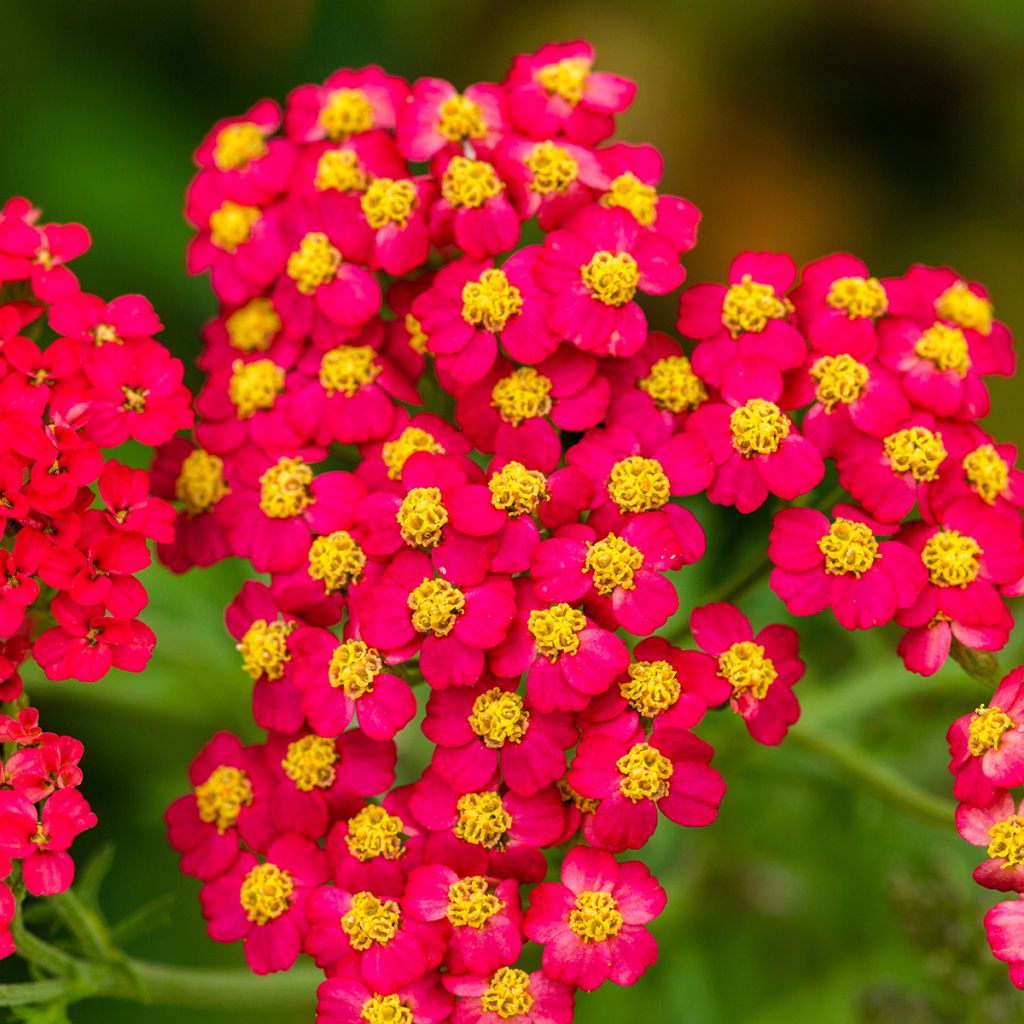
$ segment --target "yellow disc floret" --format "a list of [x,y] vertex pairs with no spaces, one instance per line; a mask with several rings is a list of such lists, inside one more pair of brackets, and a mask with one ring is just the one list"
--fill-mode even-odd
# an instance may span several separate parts
[[958,327],[951,327],[939,321],[924,331],[913,347],[916,355],[931,362],[940,372],[952,371],[962,378],[967,374],[971,364],[968,345],[962,330]]
[[619,685],[621,694],[642,717],[651,718],[673,706],[680,696],[681,687],[676,670],[665,660],[635,662],[629,666],[627,676]]
[[544,474],[536,470],[529,470],[521,463],[513,460],[505,464],[488,482],[493,507],[507,511],[510,518],[517,518],[522,515],[534,513],[541,502],[550,498]]
[[830,413],[839,404],[848,405],[858,400],[863,394],[869,380],[870,374],[868,367],[845,353],[835,356],[828,355],[818,358],[811,367],[810,374],[816,385],[816,399]]
[[988,857],[1005,861],[1003,867],[1008,868],[1024,864],[1024,816],[1012,815],[1006,819],[993,825],[989,830],[990,841],[987,850]]
[[426,578],[408,596],[408,606],[412,613],[412,624],[419,633],[430,633],[437,637],[447,636],[454,627],[459,616],[463,614],[465,609],[465,597],[461,590],[446,580]]
[[277,463],[266,470],[259,479],[261,488],[260,507],[264,514],[270,518],[281,519],[290,518],[301,514],[314,500],[309,491],[309,487],[313,480],[313,469],[300,458],[281,457]]
[[353,893],[349,909],[341,918],[341,927],[347,936],[353,949],[362,952],[368,950],[374,945],[386,946],[394,937],[400,927],[401,913],[398,903],[389,899],[382,900],[372,893],[366,890]]
[[405,850],[401,834],[405,823],[398,817],[391,815],[380,806],[370,803],[347,821],[346,845],[351,855],[361,862],[366,862],[377,859],[395,860],[404,855]]
[[717,674],[732,685],[734,697],[746,692],[760,700],[766,696],[768,689],[777,677],[777,671],[771,659],[766,657],[764,647],[751,641],[741,641],[733,644],[719,656]]
[[990,750],[998,750],[1004,734],[1016,727],[1014,720],[998,706],[988,707],[982,703],[972,714],[968,729],[968,751],[973,756],[978,757]]
[[175,497],[184,503],[186,515],[193,516],[206,512],[226,496],[231,491],[224,479],[224,464],[221,458],[202,449],[195,449],[184,458],[175,485]]
[[695,409],[707,399],[708,395],[704,384],[693,370],[689,359],[683,354],[660,359],[653,364],[646,376],[638,380],[637,387],[649,395],[657,408],[676,414]]
[[480,1009],[483,1014],[495,1014],[503,1020],[511,1020],[529,1013],[534,1004],[534,998],[530,992],[530,977],[528,973],[516,967],[502,966],[492,975],[485,991],[480,998]]
[[260,220],[261,212],[257,207],[245,206],[226,199],[210,216],[209,223],[211,240],[214,245],[231,254],[235,253],[239,247],[250,240],[253,227]]
[[851,320],[877,317],[885,313],[888,307],[888,298],[884,287],[878,279],[873,277],[848,276],[835,279],[832,283],[825,301],[831,308],[844,311]]
[[524,710],[522,697],[515,693],[495,687],[481,694],[475,699],[468,724],[489,748],[499,749],[506,743],[520,744],[525,734],[529,723],[529,713]]
[[942,293],[935,302],[935,313],[939,319],[953,322],[962,328],[973,329],[986,336],[991,333],[994,315],[992,303],[987,299],[973,292],[965,282],[959,281]]
[[493,333],[502,331],[509,320],[520,313],[523,307],[521,290],[511,283],[503,270],[492,268],[482,272],[478,280],[466,282],[462,291],[462,316],[465,322]]
[[657,800],[668,794],[673,773],[673,762],[650,743],[642,742],[635,745],[624,755],[616,761],[616,766],[620,774],[619,787],[623,796],[635,803],[642,799]]
[[481,107],[474,101],[465,96],[457,94],[443,101],[439,107],[438,131],[450,142],[460,143],[467,140],[485,138],[487,131]]
[[221,765],[216,768],[203,783],[195,787],[194,792],[199,818],[206,823],[215,825],[218,833],[223,834],[228,829],[236,825],[242,809],[251,805],[253,801],[253,789],[245,771],[236,767]]
[[327,535],[315,537],[310,546],[308,562],[308,572],[310,577],[322,582],[326,591],[330,593],[336,592],[360,579],[366,563],[366,555],[359,544],[348,531],[339,530]]
[[378,230],[392,224],[402,228],[406,227],[411,216],[418,203],[417,191],[414,183],[407,179],[393,179],[383,177],[372,180],[361,198],[361,209],[371,229]]
[[606,250],[599,250],[580,269],[581,280],[593,298],[602,304],[617,308],[624,306],[632,300],[638,287],[640,274],[636,259],[627,252],[613,252]]
[[279,394],[283,392],[285,385],[285,371],[270,359],[259,359],[247,363],[239,359],[232,361],[232,373],[228,387],[229,397],[236,410],[239,419],[249,419],[258,411],[266,411],[273,407]]
[[263,676],[272,681],[280,679],[284,673],[284,667],[291,657],[287,642],[288,638],[296,627],[294,622],[288,622],[278,619],[269,622],[264,618],[255,619],[236,646],[241,656],[243,668],[252,679],[256,680]]
[[257,124],[250,122],[236,122],[221,129],[217,136],[214,149],[213,160],[217,168],[222,171],[240,170],[247,167],[249,163],[266,155],[268,149],[263,129]]
[[607,486],[609,496],[623,513],[657,510],[666,504],[671,496],[670,483],[660,463],[656,459],[637,456],[629,456],[614,464],[609,474]]
[[487,879],[481,876],[468,876],[453,883],[448,890],[448,899],[449,903],[446,913],[447,918],[454,927],[470,927],[476,929],[482,929],[492,917],[505,908],[505,903],[490,891]]
[[992,444],[983,444],[966,455],[962,461],[962,466],[969,484],[982,500],[989,504],[994,504],[997,498],[1001,497],[1007,489],[1009,481],[1009,466]]
[[858,578],[870,569],[881,556],[878,540],[870,528],[864,523],[838,516],[830,526],[828,532],[818,540],[818,548],[825,557],[825,572],[832,575],[851,574]]
[[604,941],[617,935],[623,926],[623,918],[619,911],[617,902],[609,892],[599,891],[583,891],[576,896],[574,906],[569,915],[569,924],[572,931],[585,943]]
[[790,434],[791,422],[774,402],[752,397],[743,405],[734,409],[730,417],[733,448],[744,457],[773,454],[778,451],[784,439]]
[[481,207],[490,199],[500,194],[504,187],[491,164],[463,156],[454,156],[448,165],[442,176],[441,191],[443,197],[452,207],[474,209]]
[[230,346],[244,353],[264,352],[268,350],[274,338],[281,329],[281,320],[269,298],[261,296],[253,299],[232,313],[227,319],[225,324]]
[[742,333],[762,333],[771,320],[786,318],[793,310],[792,304],[786,299],[777,297],[773,286],[753,281],[751,274],[744,274],[739,283],[731,285],[728,289],[723,302],[722,319],[723,326],[736,338]]
[[417,452],[428,452],[434,454],[445,454],[445,448],[427,431],[417,427],[407,427],[397,439],[383,443],[382,458],[386,466],[389,479],[401,480],[403,468],[409,457]]
[[403,1002],[398,994],[383,995],[379,994],[374,994],[365,1001],[360,1010],[360,1019],[367,1024],[414,1024],[413,1010]]
[[492,390],[491,405],[496,409],[503,420],[513,426],[518,426],[526,420],[546,416],[551,412],[553,403],[550,394],[552,387],[552,381],[532,367],[523,366],[497,381]]
[[922,560],[929,571],[931,584],[941,587],[965,587],[977,578],[980,568],[978,560],[982,553],[981,547],[973,538],[954,529],[940,529],[928,539],[921,553]]
[[578,651],[580,643],[579,634],[586,626],[586,619],[583,613],[563,601],[544,609],[535,609],[530,612],[528,620],[528,629],[535,642],[539,654],[547,658],[554,664],[562,654],[574,655]]
[[556,95],[574,107],[580,102],[584,94],[592,65],[590,60],[584,57],[569,57],[541,67],[534,74],[534,78],[549,95]]
[[433,547],[440,542],[443,529],[448,522],[448,514],[442,499],[441,491],[435,487],[418,487],[410,490],[404,498],[397,513],[397,519],[403,540],[411,546],[423,548]]
[[319,114],[319,124],[329,138],[338,140],[370,130],[374,124],[374,115],[373,106],[362,89],[340,88],[330,93]]
[[307,735],[289,744],[281,766],[288,777],[301,792],[309,792],[315,789],[326,789],[332,786],[336,777],[336,764],[339,759],[335,740],[314,735]]
[[314,179],[314,186],[317,191],[335,191],[343,193],[355,192],[360,193],[368,188],[369,177],[362,167],[357,153],[350,149],[326,150],[319,158]]
[[490,790],[465,794],[457,800],[458,819],[454,829],[456,837],[471,844],[482,846],[487,849],[492,849],[500,846],[505,835],[514,823],[512,817],[505,808],[501,796],[497,793]]
[[619,207],[629,211],[641,226],[649,227],[655,223],[658,195],[655,188],[640,181],[635,175],[627,171],[612,180],[607,191],[601,196],[599,203],[606,208]]
[[635,588],[634,575],[643,565],[644,556],[642,551],[614,533],[610,533],[598,542],[587,542],[587,552],[584,564],[584,571],[592,574],[595,587],[600,594],[609,595],[617,588],[631,590]]
[[421,355],[425,354],[427,350],[428,337],[424,331],[419,320],[410,313],[404,317],[404,324],[408,337],[408,346],[415,352]]
[[347,697],[355,700],[372,691],[375,679],[383,669],[383,662],[379,653],[375,648],[369,647],[363,640],[349,639],[339,644],[332,653],[328,669],[328,682],[334,688],[341,688]]
[[242,883],[240,891],[240,904],[246,912],[249,921],[261,926],[283,915],[290,908],[294,891],[294,883],[290,873],[270,863],[258,865],[249,871]]
[[320,286],[332,282],[335,278],[342,262],[341,252],[331,244],[326,234],[322,232],[308,232],[301,240],[298,248],[289,256],[286,267],[287,274],[295,283],[296,287],[302,294],[313,295]]
[[925,482],[935,479],[941,464],[946,457],[947,453],[944,447],[941,434],[920,426],[900,430],[886,437],[883,443],[883,449],[893,471],[900,474],[909,473],[916,482]]
[[579,170],[578,163],[566,149],[547,140],[535,144],[524,158],[523,163],[532,174],[528,186],[532,192],[542,195],[564,192],[577,179]]
[[370,346],[342,345],[328,351],[322,356],[318,377],[320,384],[328,395],[341,394],[347,397],[352,397],[362,388],[372,383],[382,371],[382,367],[376,360],[376,351]]

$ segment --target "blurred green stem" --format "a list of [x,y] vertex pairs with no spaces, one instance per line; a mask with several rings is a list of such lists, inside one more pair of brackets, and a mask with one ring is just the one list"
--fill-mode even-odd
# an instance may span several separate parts
[[997,657],[994,653],[967,648],[954,638],[951,645],[950,653],[967,675],[992,691],[999,683],[1002,674]]

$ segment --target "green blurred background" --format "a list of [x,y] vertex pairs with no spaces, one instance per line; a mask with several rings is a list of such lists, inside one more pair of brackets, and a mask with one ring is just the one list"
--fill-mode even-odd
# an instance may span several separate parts
[[[108,297],[135,290],[148,294],[167,324],[165,341],[188,362],[198,352],[197,329],[213,308],[206,282],[185,277],[183,255],[188,232],[180,213],[193,149],[213,121],[344,66],[378,62],[403,75],[439,74],[459,84],[502,77],[511,55],[553,40],[587,37],[597,45],[600,64],[637,80],[639,100],[621,122],[623,137],[657,144],[666,155],[665,189],[687,196],[705,211],[700,246],[687,259],[691,280],[721,280],[733,253],[743,248],[787,249],[799,263],[840,248],[858,253],[879,274],[900,273],[910,262],[949,263],[992,288],[998,315],[1019,330],[1023,322],[1024,8],[1014,2],[754,0],[669,2],[458,2],[345,4],[302,0],[173,0],[29,3],[6,1],[4,15],[1,196],[26,193],[54,220],[82,220],[93,233],[95,249],[79,263],[84,286]],[[632,1018],[695,1024],[943,1022],[1020,1020],[1022,1000],[984,949],[981,913],[992,900],[968,878],[975,857],[953,832],[915,821],[852,784],[795,743],[767,751],[748,741],[730,715],[703,728],[731,787],[718,824],[701,832],[661,829],[649,859],[670,889],[671,908],[655,928],[663,958],[638,987],[581,997],[577,1018],[584,1024]],[[109,678],[97,686],[34,684],[47,727],[81,736],[87,746],[85,789],[102,822],[75,847],[81,857],[107,840],[118,848],[104,901],[114,919],[162,893],[174,893],[167,926],[135,942],[133,953],[185,964],[239,964],[241,950],[212,945],[203,933],[194,883],[181,877],[162,837],[161,809],[184,788],[187,761],[216,728],[235,728],[252,736],[247,684],[222,625],[223,608],[243,577],[230,565],[183,580],[152,569],[149,620],[161,639],[151,670],[142,678]],[[802,685],[805,733],[831,731],[856,741],[937,794],[948,792],[943,735],[949,721],[985,696],[953,670],[927,682],[903,673],[891,650],[894,636],[862,637],[803,622],[810,669]],[[178,1022],[183,1011],[98,1003],[74,1007],[76,1022]],[[993,431],[1022,442],[1019,379],[995,384]],[[685,598],[692,605],[724,560],[686,577]],[[781,613],[764,592],[744,603],[759,625]],[[731,558],[730,518],[699,513]],[[253,1022],[254,1016],[187,1011],[188,1021]],[[256,1019],[283,1024],[312,1019],[304,1012]],[[763,544],[764,518],[746,527]]]

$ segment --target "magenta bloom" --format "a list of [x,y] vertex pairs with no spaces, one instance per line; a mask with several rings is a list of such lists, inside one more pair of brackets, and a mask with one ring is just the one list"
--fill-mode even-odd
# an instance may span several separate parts
[[426,161],[438,154],[462,154],[467,143],[477,152],[491,152],[504,128],[503,93],[499,86],[483,83],[471,85],[461,94],[449,82],[435,78],[422,78],[414,82],[409,100],[398,110],[396,142],[404,158],[414,163]]
[[637,292],[663,296],[678,287],[685,275],[675,250],[665,240],[642,228],[626,210],[591,207],[578,211],[562,229],[548,234],[534,272],[538,283],[553,295],[548,323],[561,336],[586,351],[603,356],[629,356],[641,349],[647,334],[647,319],[634,298]]
[[148,299],[138,294],[124,295],[107,302],[97,296],[81,291],[61,298],[51,306],[48,313],[49,324],[56,333],[91,346],[118,342],[130,344],[151,338],[164,327]]
[[97,825],[97,818],[77,789],[61,789],[48,798],[42,808],[41,815],[29,798],[20,792],[7,791],[0,793],[0,854],[20,860],[24,883],[29,893],[36,896],[52,895],[66,891],[74,880],[74,864],[67,850],[78,834]]
[[987,938],[994,957],[1008,964],[1010,980],[1019,989],[1024,989],[1024,903],[1016,900],[999,903],[985,914],[985,925]]
[[53,302],[79,291],[78,280],[66,264],[86,252],[90,246],[90,237],[87,229],[78,223],[35,225],[40,213],[26,198],[17,197],[7,200],[0,212],[0,279],[7,281],[26,281],[30,283],[32,294],[46,302]]
[[431,764],[457,793],[466,793],[487,787],[498,771],[511,790],[523,796],[530,796],[563,777],[566,767],[565,752],[577,742],[578,732],[569,714],[540,712],[515,692],[511,679],[494,686],[485,678],[474,688],[462,687],[431,693],[422,727],[424,735],[435,744]]
[[560,134],[578,144],[592,146],[614,133],[614,116],[626,110],[635,96],[635,83],[617,75],[593,70],[594,49],[583,40],[562,44],[546,44],[534,53],[515,57],[505,82],[509,120],[517,130],[530,137],[543,139]]
[[408,98],[409,89],[401,78],[386,74],[379,66],[369,66],[358,70],[340,69],[329,76],[322,86],[304,85],[293,90],[288,99],[286,117],[286,131],[289,139],[302,144],[325,139],[340,141],[377,129],[394,129],[398,114]]
[[956,824],[961,837],[974,845],[986,848],[987,858],[974,870],[973,877],[979,885],[999,891],[1013,891],[1024,894],[1024,817],[1021,813],[1024,807],[1020,807],[1009,791],[1000,789],[993,801],[983,808],[960,802],[956,814]]
[[634,984],[657,959],[657,944],[644,925],[656,918],[665,906],[666,895],[645,865],[637,861],[617,862],[609,852],[578,846],[569,853],[561,868],[561,883],[543,883],[534,889],[524,921],[524,934],[533,941],[544,944],[543,966],[546,976],[591,992],[607,980],[626,986]]
[[382,1021],[386,1021],[389,1012],[396,1021],[407,1020],[409,1024],[444,1024],[451,1014],[452,998],[442,985],[439,973],[431,971],[400,988],[396,993],[382,994],[367,986],[355,966],[345,961],[336,971],[330,971],[328,978],[317,988],[317,1009],[316,1024],[364,1024],[375,1015]]
[[823,512],[808,508],[789,508],[776,513],[769,539],[768,555],[772,562],[771,587],[793,615],[813,615],[829,607],[845,629],[867,629],[890,622],[897,610],[911,606],[927,583],[927,572],[913,550],[900,540],[879,540],[895,532],[895,527],[875,521],[854,506],[839,505],[832,523]]
[[700,377],[717,387],[721,386],[731,365],[737,360],[765,362],[780,371],[798,367],[806,358],[807,344],[793,323],[793,307],[786,296],[796,275],[795,265],[789,255],[761,252],[743,252],[730,265],[728,285],[702,284],[688,288],[681,295],[677,325],[682,335],[699,341],[693,353],[693,365]]
[[364,983],[374,992],[388,994],[397,992],[436,966],[442,959],[445,949],[446,928],[440,924],[419,921],[405,912],[397,901],[379,896],[367,890],[352,892],[333,886],[321,886],[310,895],[307,911],[309,928],[304,947],[321,968],[347,960],[357,967]]
[[445,964],[456,974],[470,972],[476,975],[488,975],[500,967],[516,963],[522,948],[521,913],[518,883],[513,878],[495,882],[481,876],[462,876],[442,864],[428,864],[411,871],[401,904],[405,913],[423,922],[447,922],[451,927]]
[[445,986],[460,997],[451,1019],[453,1024],[570,1024],[574,1017],[575,992],[572,986],[553,980],[540,970],[529,973],[515,967],[501,967],[489,977],[482,977],[475,974],[446,974],[443,979]]
[[200,893],[200,900],[210,939],[221,942],[244,941],[246,961],[253,972],[261,975],[288,969],[295,963],[307,932],[306,907],[311,891],[327,879],[326,855],[313,842],[298,834],[290,833],[275,839],[268,849],[265,862],[248,852],[241,852],[229,871],[205,883]]
[[950,452],[939,468],[937,476],[923,495],[922,515],[930,519],[938,518],[943,510],[953,503],[967,499],[981,512],[988,509],[1016,523],[1019,519],[1020,510],[1024,505],[1024,473],[1016,465],[1018,453],[1017,446],[997,443],[985,432],[972,426],[966,430],[950,433]]

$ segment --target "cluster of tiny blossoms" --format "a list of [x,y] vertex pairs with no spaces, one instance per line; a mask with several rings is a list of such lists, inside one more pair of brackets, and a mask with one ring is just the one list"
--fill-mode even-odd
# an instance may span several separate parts
[[[407,83],[376,68],[341,72],[292,92],[283,113],[271,100],[216,125],[199,150],[186,210],[195,227],[189,268],[208,272],[222,308],[205,333],[196,437],[164,446],[152,470],[155,490],[180,502],[176,536],[161,552],[176,571],[239,555],[267,580],[246,582],[226,613],[267,739],[253,747],[220,733],[191,765],[192,790],[168,809],[169,835],[187,873],[204,881],[200,900],[214,940],[241,941],[254,972],[288,969],[303,951],[326,971],[317,1009],[320,1024],[569,1022],[576,990],[635,983],[658,954],[648,926],[666,898],[644,863],[620,856],[647,844],[663,815],[684,827],[710,824],[726,789],[696,728],[709,709],[732,709],[759,743],[778,744],[800,713],[792,688],[804,672],[794,629],[773,623],[757,631],[731,603],[708,603],[658,636],[679,609],[675,576],[704,555],[704,532],[680,499],[700,495],[746,514],[776,498],[769,550],[773,588],[796,616],[830,609],[847,629],[903,625],[902,656],[912,670],[934,673],[956,641],[986,651],[1005,644],[1012,619],[1003,602],[1024,576],[1015,452],[993,442],[973,422],[988,410],[984,376],[1013,372],[1011,341],[981,288],[950,271],[914,267],[902,279],[878,280],[853,256],[830,256],[798,272],[787,255],[742,253],[727,282],[683,291],[678,324],[689,345],[650,329],[638,298],[679,288],[700,215],[688,201],[658,192],[662,161],[653,146],[607,142],[635,86],[594,68],[591,47],[573,42],[516,58],[504,82],[457,88],[436,78]],[[431,745],[430,764],[412,782],[396,785],[396,736],[414,720]],[[822,483],[829,463],[849,498],[826,513],[799,503]],[[414,685],[426,684],[419,717]]]
[[[0,716],[0,739],[10,752],[0,767],[0,878],[9,879],[16,859],[26,891],[36,896],[66,891],[74,877],[68,849],[76,835],[96,822],[79,790],[81,746],[78,740],[41,731],[35,709],[24,707],[22,670],[30,655],[49,679],[99,680],[112,666],[137,673],[147,665],[154,643],[153,633],[137,618],[148,598],[136,574],[151,562],[147,540],[168,542],[173,535],[175,508],[150,494],[149,475],[103,455],[131,438],[146,445],[161,444],[192,423],[191,396],[182,385],[183,366],[152,338],[162,326],[147,299],[131,294],[107,302],[83,291],[67,263],[89,249],[89,234],[78,224],[38,224],[39,211],[18,197],[0,209],[0,468],[0,701],[21,708],[17,719]],[[0,882],[0,956],[14,951],[7,929],[16,905],[9,885]]]

